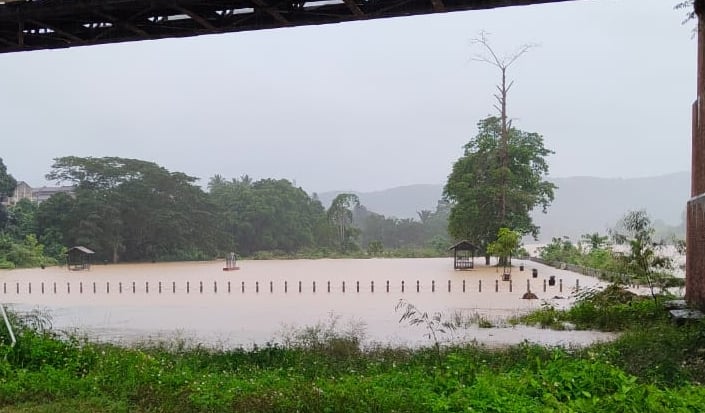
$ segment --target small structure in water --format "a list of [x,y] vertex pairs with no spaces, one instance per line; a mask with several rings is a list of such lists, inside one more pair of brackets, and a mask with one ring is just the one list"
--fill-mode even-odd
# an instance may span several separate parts
[[454,251],[454,270],[470,270],[474,268],[474,254],[477,249],[475,245],[466,240],[463,240],[450,247],[449,249]]
[[67,255],[67,266],[69,270],[77,271],[82,270],[89,270],[90,268],[91,255],[95,254],[95,252],[85,247],[81,246],[74,246],[68,250]]
[[240,269],[236,264],[237,255],[233,252],[231,252],[226,258],[226,265],[223,269],[223,271],[229,271],[238,270]]

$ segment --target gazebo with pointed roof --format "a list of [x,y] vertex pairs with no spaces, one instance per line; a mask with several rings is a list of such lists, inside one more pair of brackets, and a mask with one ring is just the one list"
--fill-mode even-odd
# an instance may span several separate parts
[[474,268],[474,254],[478,247],[466,240],[462,240],[449,248],[449,249],[454,251],[454,270],[470,270]]

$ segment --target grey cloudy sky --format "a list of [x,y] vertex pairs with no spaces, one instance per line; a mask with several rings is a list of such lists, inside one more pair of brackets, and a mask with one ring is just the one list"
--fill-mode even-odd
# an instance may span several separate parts
[[613,177],[650,176],[690,169],[690,106],[695,96],[695,41],[691,37],[692,24],[681,26],[684,13],[672,9],[677,0],[586,0],[566,3],[369,21],[331,25],[0,55],[0,155],[15,178],[41,186],[54,158],[62,156],[119,156],[153,161],[169,169],[200,177],[204,185],[212,175],[287,178],[311,193],[337,189],[367,191],[417,183],[444,183],[465,142],[476,133],[476,122],[492,112],[494,87],[499,77],[495,69],[469,59],[477,50],[469,42],[481,29],[489,32],[496,50],[509,52],[524,42],[540,43],[511,68],[510,75],[517,82],[510,96],[509,109],[517,128],[543,133],[546,145],[557,153],[550,158],[551,176],[561,177],[583,175]]

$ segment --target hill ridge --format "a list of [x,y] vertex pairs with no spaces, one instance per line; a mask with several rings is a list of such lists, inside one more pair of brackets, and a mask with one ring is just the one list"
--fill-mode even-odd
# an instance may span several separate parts
[[[534,210],[534,220],[541,228],[540,240],[549,240],[553,237],[564,236],[575,238],[584,233],[593,232],[604,232],[629,210],[638,209],[645,209],[654,220],[673,226],[679,225],[684,217],[685,206],[690,194],[690,171],[683,171],[647,177],[637,177],[633,178],[580,176],[548,178],[559,187],[555,193],[555,198],[546,215]],[[319,193],[318,197],[326,208],[338,193],[355,193],[369,210],[389,217],[406,218],[417,218],[417,212],[424,209],[435,210],[438,201],[442,197],[443,184],[412,184],[375,191],[330,191]]]

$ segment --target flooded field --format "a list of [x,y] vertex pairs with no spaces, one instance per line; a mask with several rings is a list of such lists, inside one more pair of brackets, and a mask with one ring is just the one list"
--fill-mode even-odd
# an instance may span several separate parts
[[[55,329],[75,331],[96,340],[124,343],[146,340],[180,338],[213,346],[232,347],[285,341],[304,327],[333,325],[340,332],[351,330],[364,333],[366,342],[412,346],[427,343],[424,329],[398,323],[401,313],[395,312],[395,305],[402,299],[429,313],[440,311],[446,318],[471,319],[481,317],[501,327],[505,318],[539,308],[545,301],[559,307],[570,305],[574,287],[587,288],[597,286],[598,280],[531,262],[515,261],[510,281],[501,281],[501,270],[476,264],[477,269],[469,271],[453,271],[451,258],[434,259],[350,259],[241,261],[238,271],[222,271],[223,262],[94,265],[89,271],[70,271],[61,267],[0,272],[0,301],[21,310],[40,308],[51,312]],[[557,332],[525,327],[480,328],[476,327],[457,329],[452,338],[459,341],[475,340],[490,345],[512,344],[527,340],[551,345],[584,344],[597,340],[609,339],[610,335],[591,332]],[[536,294],[539,299],[521,299],[528,288]],[[532,269],[537,269],[538,277],[532,277]],[[547,282],[552,275],[556,285]]]

